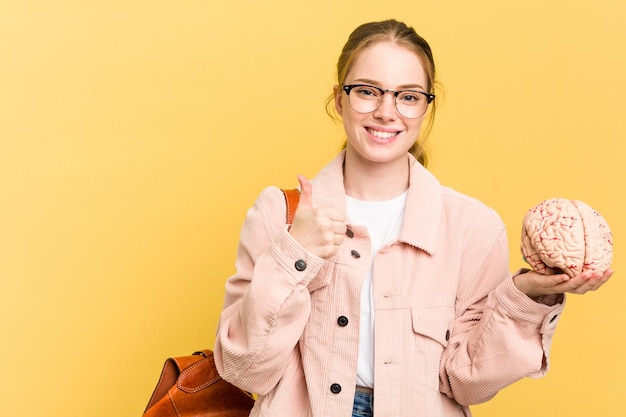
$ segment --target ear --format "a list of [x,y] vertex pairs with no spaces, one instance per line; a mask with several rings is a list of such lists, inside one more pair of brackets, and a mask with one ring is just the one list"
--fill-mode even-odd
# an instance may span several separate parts
[[343,117],[343,105],[342,100],[343,92],[340,86],[336,84],[333,88],[334,92],[334,97],[335,107],[338,114]]

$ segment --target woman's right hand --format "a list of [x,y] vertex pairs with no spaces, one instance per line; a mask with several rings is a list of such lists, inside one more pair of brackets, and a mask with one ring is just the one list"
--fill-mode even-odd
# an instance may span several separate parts
[[347,228],[345,222],[345,216],[342,212],[332,207],[313,207],[312,200],[312,187],[310,181],[305,177],[299,174],[298,178],[301,188],[300,200],[289,232],[296,241],[305,249],[309,252],[323,259],[327,259],[333,256],[337,253],[339,247],[343,242]]

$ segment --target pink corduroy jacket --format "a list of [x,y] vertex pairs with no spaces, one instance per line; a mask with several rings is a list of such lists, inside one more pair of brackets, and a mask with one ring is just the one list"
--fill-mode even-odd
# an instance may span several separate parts
[[[552,337],[564,304],[564,296],[547,303],[535,302],[515,288],[510,272],[506,232],[499,215],[481,203],[442,185],[410,155],[410,183],[399,241],[382,248],[376,255],[373,276],[373,291],[375,314],[375,389],[374,412],[377,417],[440,417],[471,416],[468,406],[489,400],[501,389],[526,376],[537,377],[546,374]],[[226,282],[226,294],[215,346],[215,360],[221,377],[245,390],[259,394],[251,416],[283,417],[350,417],[354,398],[359,337],[360,292],[371,258],[366,227],[348,222],[348,233],[337,255],[326,261],[307,252],[289,234],[285,225],[285,201],[280,189],[271,186],[262,192],[250,210],[242,228],[236,262],[236,273]],[[313,205],[346,209],[342,170],[343,151],[313,179]]]

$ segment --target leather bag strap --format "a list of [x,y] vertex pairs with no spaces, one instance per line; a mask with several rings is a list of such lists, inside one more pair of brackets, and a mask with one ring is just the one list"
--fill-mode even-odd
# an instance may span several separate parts
[[299,189],[289,189],[287,190],[283,189],[281,190],[283,193],[285,198],[287,210],[286,211],[286,224],[291,225],[293,221],[293,218],[299,202],[300,194]]

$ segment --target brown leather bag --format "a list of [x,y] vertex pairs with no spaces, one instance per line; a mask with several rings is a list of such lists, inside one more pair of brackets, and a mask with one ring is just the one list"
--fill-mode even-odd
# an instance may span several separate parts
[[[254,399],[250,394],[234,386],[221,378],[216,369],[212,350],[206,350],[198,351],[192,355],[167,359],[156,387],[144,412],[143,417],[247,417],[254,404]],[[286,224],[291,224],[299,201],[299,193],[297,189],[283,191],[287,208],[286,213]]]
[[203,350],[192,355],[167,359],[164,366],[158,383],[142,417],[247,417],[254,404],[254,400],[252,396],[222,379],[216,369],[212,350]]

